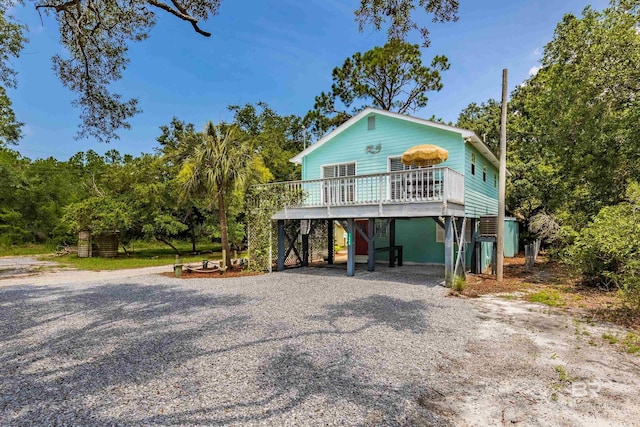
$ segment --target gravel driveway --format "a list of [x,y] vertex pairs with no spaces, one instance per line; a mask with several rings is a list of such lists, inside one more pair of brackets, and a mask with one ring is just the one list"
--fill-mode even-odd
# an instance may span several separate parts
[[473,317],[465,302],[443,297],[446,291],[433,276],[393,274],[394,281],[386,281],[384,273],[360,273],[356,278],[346,278],[341,270],[319,269],[231,279],[175,280],[156,275],[41,286],[30,284],[0,284],[0,425],[140,424],[177,425],[244,424],[252,425],[449,424],[417,403],[419,395],[429,392],[424,380],[434,374],[436,366],[444,361],[443,354],[462,351]]
[[[0,280],[0,425],[411,425],[632,425],[640,420],[638,397],[639,357],[618,353],[596,338],[612,330],[606,325],[590,325],[544,307],[496,298],[465,300],[447,297],[437,278],[419,273],[417,266],[368,273],[360,270],[354,278],[346,278],[343,271],[330,269],[302,269],[245,278],[176,280],[138,269],[113,273],[58,272],[36,277]],[[575,395],[575,384],[586,386],[587,395]],[[566,370],[566,379],[559,378],[558,364]]]

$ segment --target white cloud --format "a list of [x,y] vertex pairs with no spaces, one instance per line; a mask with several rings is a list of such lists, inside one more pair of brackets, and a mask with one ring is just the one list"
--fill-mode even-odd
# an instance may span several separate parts
[[532,54],[535,57],[540,57],[542,55],[543,51],[541,48],[535,48]]
[[540,66],[534,66],[529,69],[529,75],[531,76],[535,76],[541,68]]

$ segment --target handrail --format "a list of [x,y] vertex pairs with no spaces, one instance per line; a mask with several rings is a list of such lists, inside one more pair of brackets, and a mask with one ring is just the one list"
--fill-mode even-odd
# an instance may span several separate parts
[[349,176],[344,177],[291,181],[261,184],[254,186],[272,191],[290,191],[302,194],[302,201],[286,207],[356,206],[361,205],[404,203],[415,203],[437,201],[449,201],[464,204],[464,175],[447,167],[440,167]]

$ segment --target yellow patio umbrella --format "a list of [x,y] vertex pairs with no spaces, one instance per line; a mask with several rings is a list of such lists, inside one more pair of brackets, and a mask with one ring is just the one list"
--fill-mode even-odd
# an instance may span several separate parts
[[417,166],[432,166],[443,162],[448,159],[448,151],[438,146],[430,144],[424,144],[422,145],[418,145],[410,148],[403,153],[401,160],[403,164]]

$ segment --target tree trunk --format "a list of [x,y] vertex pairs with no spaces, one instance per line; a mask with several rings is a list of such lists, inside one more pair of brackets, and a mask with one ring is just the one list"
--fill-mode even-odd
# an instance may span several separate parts
[[220,229],[222,249],[226,251],[225,265],[231,266],[230,248],[229,245],[228,236],[227,217],[224,194],[221,190],[218,195],[218,204]]
[[196,244],[196,238],[195,227],[192,226],[191,229],[191,235],[192,251],[195,255],[197,253]]
[[175,251],[177,255],[181,255],[180,251],[172,244],[167,240],[165,238],[156,235],[155,238],[159,241],[169,246]]

